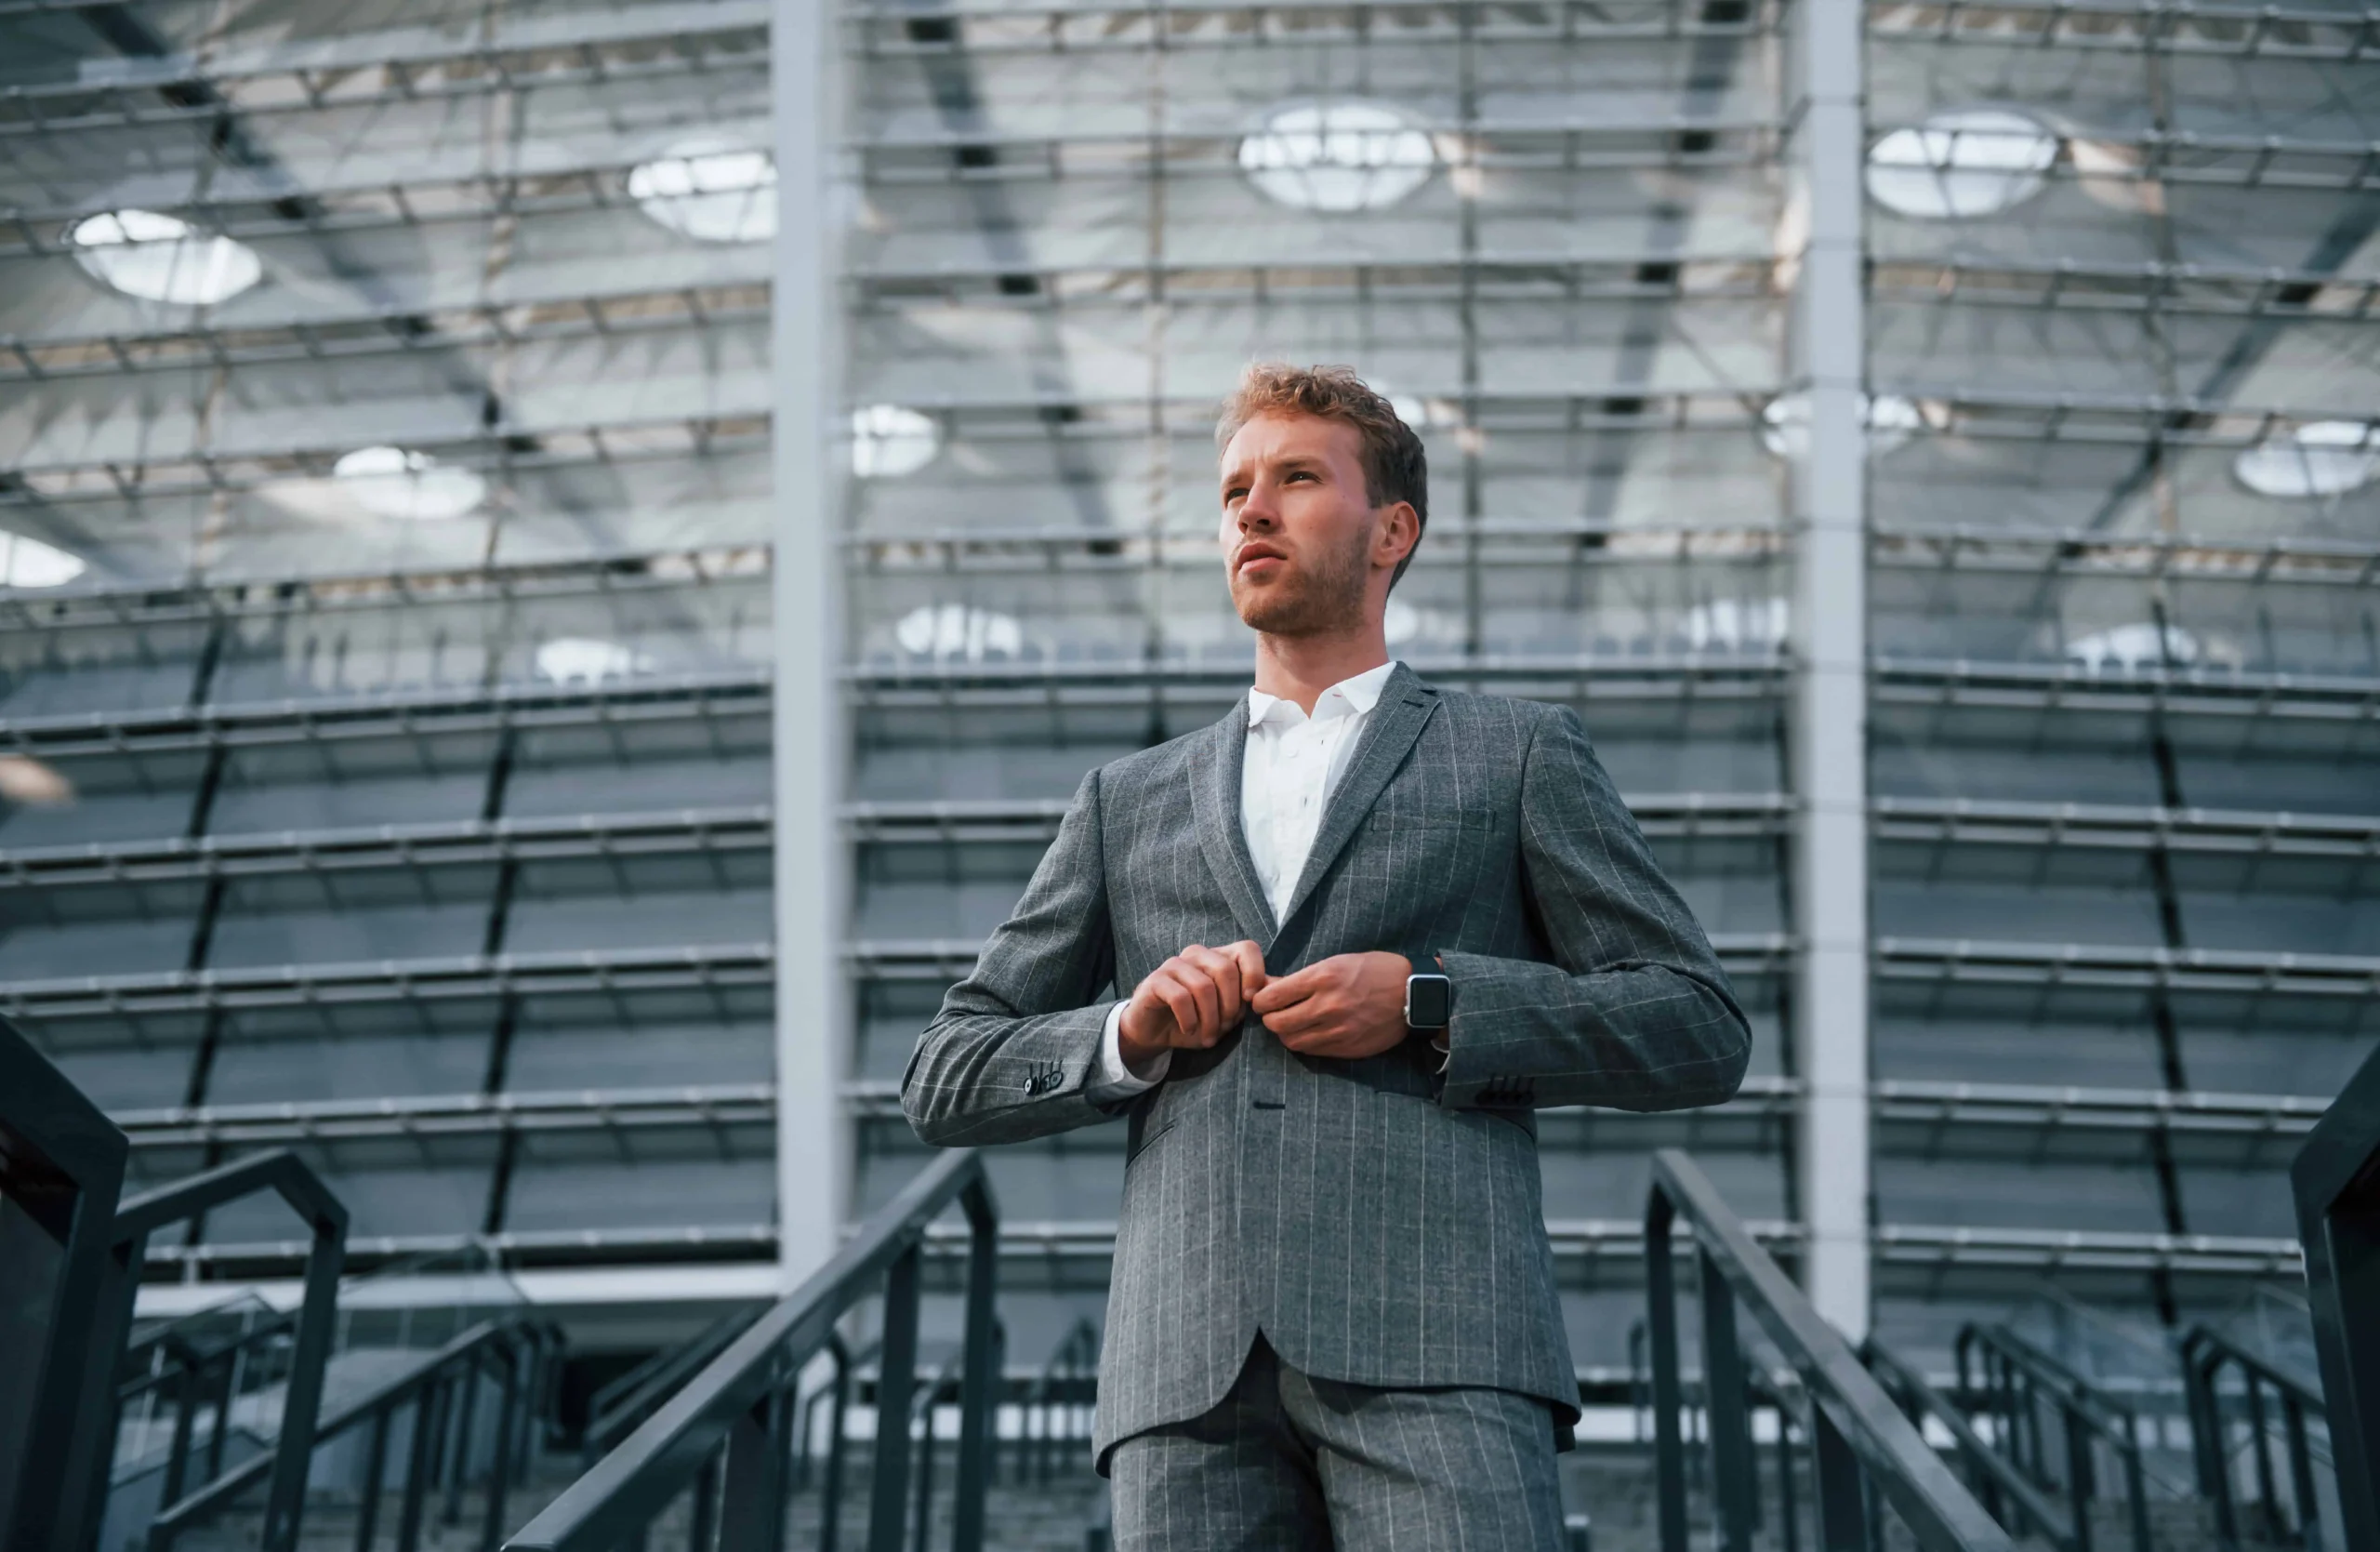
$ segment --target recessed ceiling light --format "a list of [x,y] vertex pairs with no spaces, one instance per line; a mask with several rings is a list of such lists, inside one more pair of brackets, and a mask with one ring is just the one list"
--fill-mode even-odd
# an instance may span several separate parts
[[771,154],[742,140],[721,135],[704,135],[679,141],[658,157],[631,168],[627,180],[627,190],[649,217],[666,228],[697,241],[714,243],[754,243],[771,240],[777,231],[776,175]]
[[919,411],[896,405],[879,404],[853,411],[852,461],[854,474],[862,478],[891,478],[913,473],[932,460],[941,446],[940,428],[934,420]]
[[1256,188],[1269,198],[1290,207],[1332,213],[1382,209],[1396,204],[1425,183],[1439,161],[1432,139],[1417,121],[1395,106],[1367,101],[1297,104],[1274,110],[1239,145],[1238,164]]
[[1965,109],[1933,114],[1921,126],[1898,128],[1879,139],[1867,153],[1866,186],[1871,198],[1897,214],[1920,219],[1953,219],[1992,214],[2016,205],[2041,190],[2058,153],[2060,139],[2030,116],[2000,109]]
[[650,657],[620,643],[600,639],[565,637],[553,639],[538,645],[532,656],[536,676],[557,683],[595,683],[653,671]]
[[0,755],[0,798],[26,806],[60,806],[73,803],[76,794],[73,783],[62,774],[44,762],[20,754]]
[[83,575],[88,567],[83,557],[29,537],[0,531],[0,586],[25,589],[45,589],[62,585]]
[[1684,624],[1689,650],[1697,652],[1756,653],[1778,648],[1786,642],[1790,619],[1788,601],[1781,597],[1740,599],[1722,598],[1697,604],[1688,611]]
[[194,307],[219,303],[257,285],[262,276],[262,263],[254,249],[226,236],[202,234],[179,218],[152,211],[128,208],[84,218],[68,230],[66,240],[85,271],[119,292],[143,299]]
[[1393,596],[1387,602],[1382,623],[1386,640],[1390,645],[1460,646],[1466,633],[1462,618],[1447,612],[1425,606],[1418,606]]
[[978,662],[992,655],[1015,658],[1023,653],[1022,625],[1014,616],[955,604],[921,606],[902,617],[894,626],[894,639],[902,651],[915,657]]
[[2380,429],[2362,421],[2317,421],[2270,436],[2240,453],[2233,462],[2234,476],[2250,490],[2268,497],[2285,499],[2313,499],[2341,495],[2370,483],[2380,471]]
[[[1810,438],[1811,403],[1808,393],[1799,391],[1776,396],[1763,410],[1760,431],[1763,444],[1773,456],[1798,460],[1808,456]],[[1918,405],[1904,396],[1889,394],[1872,397],[1863,394],[1861,400],[1867,429],[1867,451],[1871,457],[1880,457],[1902,446],[1925,421]]]
[[351,451],[337,459],[332,471],[357,504],[375,515],[400,521],[447,521],[466,516],[482,505],[488,490],[485,479],[469,469],[442,464],[432,455],[390,445],[376,445]]
[[2096,674],[2111,665],[2126,671],[2174,665],[2186,666],[2198,660],[2200,648],[2193,636],[2179,628],[2168,625],[2161,631],[2157,623],[2145,621],[2115,625],[2069,642],[2064,654],[2068,659]]

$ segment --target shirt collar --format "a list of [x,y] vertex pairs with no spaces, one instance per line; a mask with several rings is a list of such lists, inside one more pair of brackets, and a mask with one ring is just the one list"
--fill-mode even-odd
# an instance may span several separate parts
[[[1373,669],[1342,681],[1324,691],[1316,703],[1315,721],[1336,715],[1362,715],[1375,707],[1387,681],[1398,664],[1393,659]],[[1248,723],[1251,728],[1273,719],[1276,708],[1288,708],[1281,717],[1287,721],[1302,720],[1294,702],[1251,687],[1249,696]]]

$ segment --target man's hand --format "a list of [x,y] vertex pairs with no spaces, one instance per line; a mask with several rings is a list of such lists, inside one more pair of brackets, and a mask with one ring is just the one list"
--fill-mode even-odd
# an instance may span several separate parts
[[1391,1050],[1408,1036],[1404,1014],[1406,982],[1412,968],[1404,955],[1378,951],[1333,956],[1268,983],[1251,1000],[1250,1006],[1289,1049],[1309,1055],[1341,1059],[1358,1059]]
[[1245,940],[1219,948],[1190,945],[1149,975],[1133,991],[1118,1025],[1118,1047],[1129,1068],[1143,1068],[1162,1050],[1210,1048],[1239,1026],[1253,995],[1267,984],[1262,951],[1256,943]]

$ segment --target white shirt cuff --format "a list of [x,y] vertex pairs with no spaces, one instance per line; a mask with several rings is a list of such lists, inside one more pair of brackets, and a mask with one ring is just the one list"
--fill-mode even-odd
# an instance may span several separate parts
[[1171,1050],[1162,1050],[1138,1071],[1128,1065],[1120,1049],[1120,1023],[1127,1002],[1117,1001],[1109,1010],[1104,1025],[1097,1080],[1087,1086],[1086,1097],[1095,1104],[1105,1104],[1131,1098],[1162,1081],[1170,1069]]

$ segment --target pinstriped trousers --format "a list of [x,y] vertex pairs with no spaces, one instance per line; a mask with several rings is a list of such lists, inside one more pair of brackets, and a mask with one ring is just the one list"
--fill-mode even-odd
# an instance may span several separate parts
[[1545,1402],[1490,1388],[1382,1389],[1310,1377],[1282,1362],[1261,1335],[1230,1393],[1205,1415],[1122,1439],[1109,1462],[1117,1552],[1557,1552],[1564,1541],[1553,1421]]

